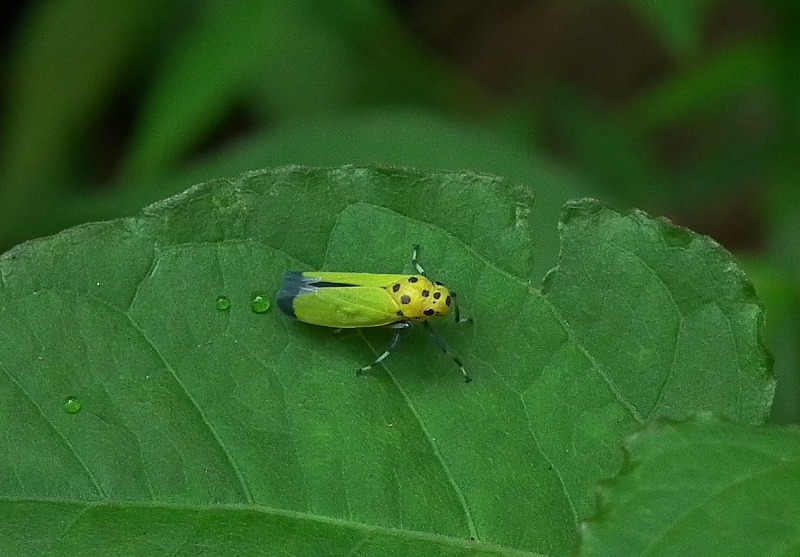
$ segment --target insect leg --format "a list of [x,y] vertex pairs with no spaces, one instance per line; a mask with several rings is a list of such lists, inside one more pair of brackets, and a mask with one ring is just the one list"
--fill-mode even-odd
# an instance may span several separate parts
[[356,375],[359,376],[384,360],[398,344],[401,335],[403,331],[409,328],[410,324],[411,323],[403,322],[390,326],[397,329],[393,336],[388,348],[375,360],[371,363],[356,370]]
[[428,332],[433,340],[440,349],[454,361],[461,371],[467,383],[471,382],[471,378],[467,373],[459,356],[451,352],[443,338],[435,331],[427,321],[423,321],[422,324]]
[[418,273],[423,276],[427,277],[426,273],[423,268],[420,264],[418,260],[418,252],[420,247],[418,244],[413,246],[412,253],[412,264]]
[[450,295],[453,302],[454,310],[454,317],[456,323],[465,323],[463,322],[473,323],[473,319],[471,316],[467,317],[462,317],[455,292],[450,291]]

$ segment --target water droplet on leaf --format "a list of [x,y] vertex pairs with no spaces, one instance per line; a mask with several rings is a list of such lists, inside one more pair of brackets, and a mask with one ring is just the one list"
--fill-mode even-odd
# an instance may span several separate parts
[[251,308],[253,312],[258,313],[264,313],[269,309],[270,305],[270,300],[265,293],[257,292],[252,294],[251,301]]
[[216,300],[216,308],[221,311],[225,311],[231,308],[231,302],[229,297],[224,295],[219,295]]
[[80,411],[82,406],[80,401],[75,397],[69,397],[65,399],[64,405],[64,409],[67,413],[74,414]]

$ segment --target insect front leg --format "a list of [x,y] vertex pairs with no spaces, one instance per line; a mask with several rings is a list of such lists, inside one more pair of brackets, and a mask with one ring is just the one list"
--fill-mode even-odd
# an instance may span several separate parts
[[451,352],[443,338],[435,331],[427,321],[423,321],[423,325],[433,340],[440,349],[454,361],[461,371],[464,377],[466,383],[473,381],[467,373],[459,356]]
[[418,253],[420,248],[421,247],[417,244],[413,246],[412,253],[412,264],[416,271],[421,275],[427,277],[426,273],[421,265],[418,260]]
[[388,347],[377,359],[368,365],[361,367],[356,370],[356,375],[359,376],[384,360],[394,349],[398,344],[401,334],[411,326],[411,322],[400,322],[388,326],[396,330]]

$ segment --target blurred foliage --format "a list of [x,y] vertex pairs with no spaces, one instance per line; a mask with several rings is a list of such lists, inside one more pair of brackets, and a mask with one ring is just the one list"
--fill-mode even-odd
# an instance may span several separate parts
[[[800,167],[800,4],[787,0],[765,0],[747,3],[683,0],[661,2],[590,0],[534,3],[348,0],[240,0],[236,2],[54,0],[22,3],[5,32],[0,107],[0,249],[82,222],[135,213],[144,205],[206,179],[279,164],[331,165],[378,162],[433,168],[470,168],[508,176],[534,187],[541,168],[558,164],[575,177],[560,191],[538,192],[543,212],[554,221],[561,200],[588,194],[625,206],[643,207],[710,235],[744,258],[768,311],[767,339],[774,352],[779,383],[772,417],[780,423],[800,422],[800,199],[797,185]],[[544,249],[539,268],[551,267],[553,254]]]

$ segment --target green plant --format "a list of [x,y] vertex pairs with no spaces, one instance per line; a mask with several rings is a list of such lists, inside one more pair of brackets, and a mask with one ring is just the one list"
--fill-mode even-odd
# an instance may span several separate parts
[[[620,553],[607,548],[646,545],[668,555],[689,542],[709,556],[748,546],[747,526],[764,509],[783,509],[761,521],[759,539],[775,548],[796,544],[796,532],[777,523],[796,524],[798,432],[757,427],[768,413],[774,385],[770,360],[760,341],[761,307],[736,261],[714,241],[637,211],[620,213],[588,198],[567,203],[561,216],[559,264],[543,279],[533,268],[537,214],[530,189],[496,177],[465,172],[427,172],[391,167],[317,169],[286,167],[203,184],[130,218],[88,225],[22,245],[0,259],[0,322],[6,324],[0,343],[0,408],[5,438],[0,530],[6,554],[237,554],[490,555],[570,555],[579,545],[579,526],[588,519],[581,550],[588,555]],[[469,366],[475,381],[467,385],[452,374],[452,363],[414,334],[384,366],[359,379],[352,370],[386,342],[385,330],[333,333],[289,320],[278,312],[253,312],[250,293],[277,290],[284,270],[301,268],[388,272],[403,264],[416,241],[426,245],[426,259],[475,317],[474,327],[448,327],[447,338]],[[624,462],[623,439],[645,428],[629,443],[629,462],[597,508],[594,498],[596,482],[617,475]],[[723,539],[696,536],[722,522],[729,527]],[[692,417],[711,412],[729,423]],[[658,427],[662,419],[691,421]]]

